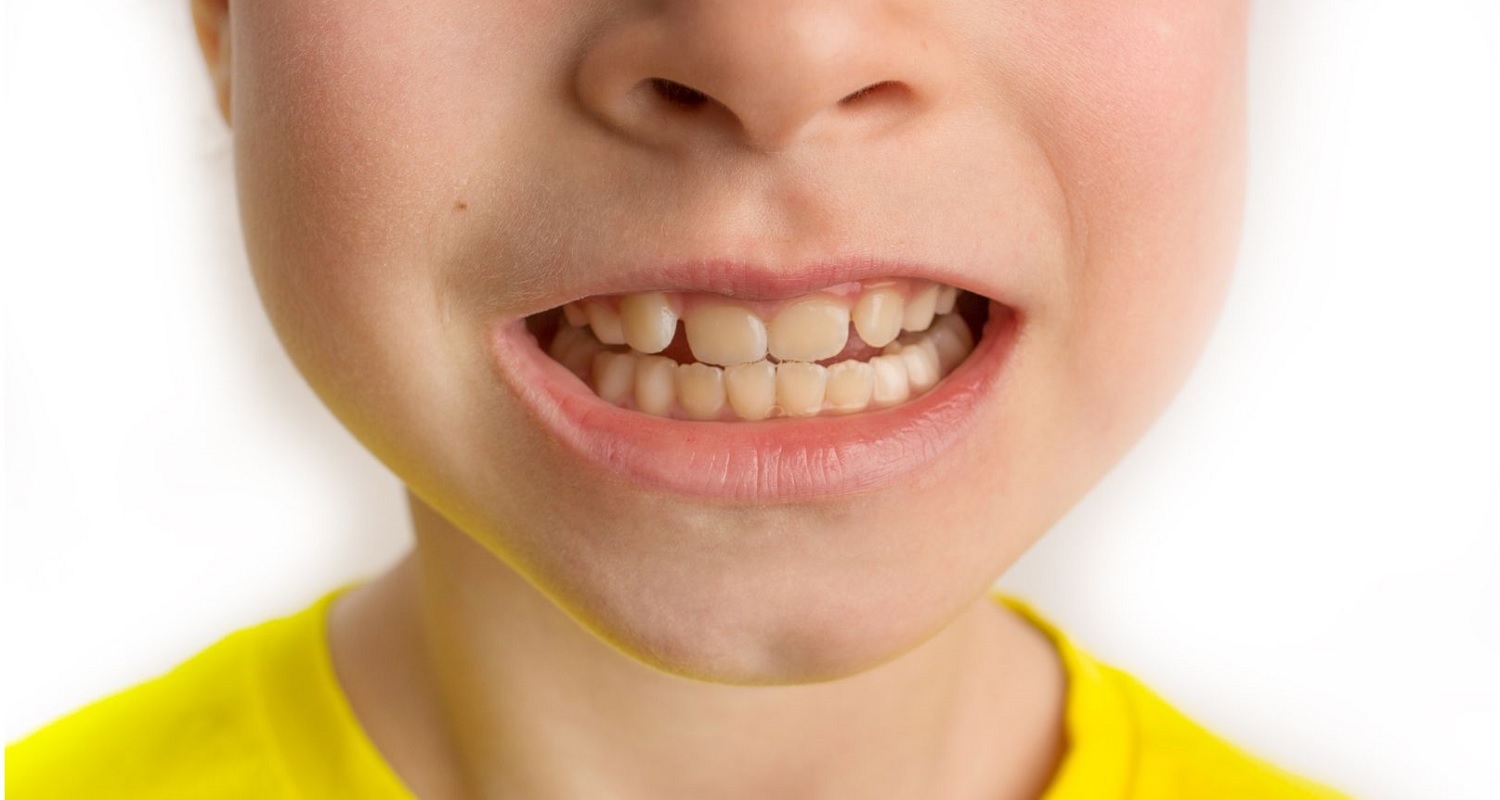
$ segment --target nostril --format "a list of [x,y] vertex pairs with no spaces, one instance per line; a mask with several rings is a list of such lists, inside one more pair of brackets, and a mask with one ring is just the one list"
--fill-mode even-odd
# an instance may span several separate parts
[[900,88],[896,82],[890,81],[881,81],[865,87],[844,97],[839,101],[839,105],[847,105],[865,99],[878,92],[885,93],[898,90]]
[[654,77],[649,79],[652,87],[662,98],[675,105],[686,108],[696,108],[706,103],[708,99],[707,95],[692,88],[665,78]]

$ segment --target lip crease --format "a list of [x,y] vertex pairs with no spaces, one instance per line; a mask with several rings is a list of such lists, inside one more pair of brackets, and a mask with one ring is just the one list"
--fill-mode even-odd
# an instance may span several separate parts
[[[648,488],[729,503],[755,503],[847,495],[902,480],[933,463],[965,439],[1003,374],[1020,325],[1014,310],[992,299],[985,327],[974,351],[930,391],[898,407],[849,415],[745,422],[704,422],[667,419],[619,408],[605,402],[568,370],[543,352],[521,318],[500,322],[491,329],[492,363],[501,382],[516,396],[533,420],[578,460],[581,469],[593,469]],[[808,282],[799,278],[792,287]]]

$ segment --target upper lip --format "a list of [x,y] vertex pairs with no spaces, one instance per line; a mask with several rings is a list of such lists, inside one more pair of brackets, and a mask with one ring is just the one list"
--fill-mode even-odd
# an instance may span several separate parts
[[974,274],[921,261],[864,257],[812,261],[792,266],[779,266],[730,258],[705,258],[684,260],[666,264],[643,262],[598,271],[579,282],[535,301],[535,307],[522,313],[528,315],[592,296],[661,291],[679,291],[712,293],[753,301],[773,301],[789,299],[839,284],[885,278],[921,278],[947,284],[1010,305],[1009,291],[999,284],[999,270],[987,270],[981,283]]

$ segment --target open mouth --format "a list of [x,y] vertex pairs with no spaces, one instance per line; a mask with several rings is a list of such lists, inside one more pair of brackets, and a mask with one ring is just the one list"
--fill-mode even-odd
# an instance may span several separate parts
[[541,348],[609,405],[658,417],[689,421],[752,422],[777,418],[846,415],[901,406],[927,394],[969,357],[984,334],[991,304],[987,298],[941,283],[916,278],[849,282],[778,302],[753,302],[707,293],[662,291],[591,297],[527,317],[526,326]]
[[[834,497],[915,480],[922,471],[978,436],[988,409],[1003,407],[1009,356],[1020,336],[1021,312],[1000,301],[924,277],[873,277],[816,284],[816,266],[792,274],[812,287],[788,292],[769,284],[730,287],[732,292],[655,290],[601,293],[530,315],[498,322],[490,331],[490,349],[497,378],[575,473],[591,470],[632,485],[731,504]],[[709,285],[712,280],[664,271],[662,281]],[[744,270],[733,277],[748,280],[757,274]]]

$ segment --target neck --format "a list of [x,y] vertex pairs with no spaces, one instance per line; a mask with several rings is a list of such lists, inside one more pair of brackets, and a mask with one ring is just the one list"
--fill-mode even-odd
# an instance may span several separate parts
[[338,676],[367,734],[411,789],[424,800],[484,798],[787,798],[791,800],[917,797],[996,800],[1037,798],[1050,780],[1061,754],[1063,677],[1052,646],[1035,629],[986,597],[979,600],[935,636],[885,664],[848,678],[809,685],[748,687],[708,683],[663,673],[622,654],[571,620],[520,575],[415,499],[416,550],[382,577],[341,597],[329,621]]

